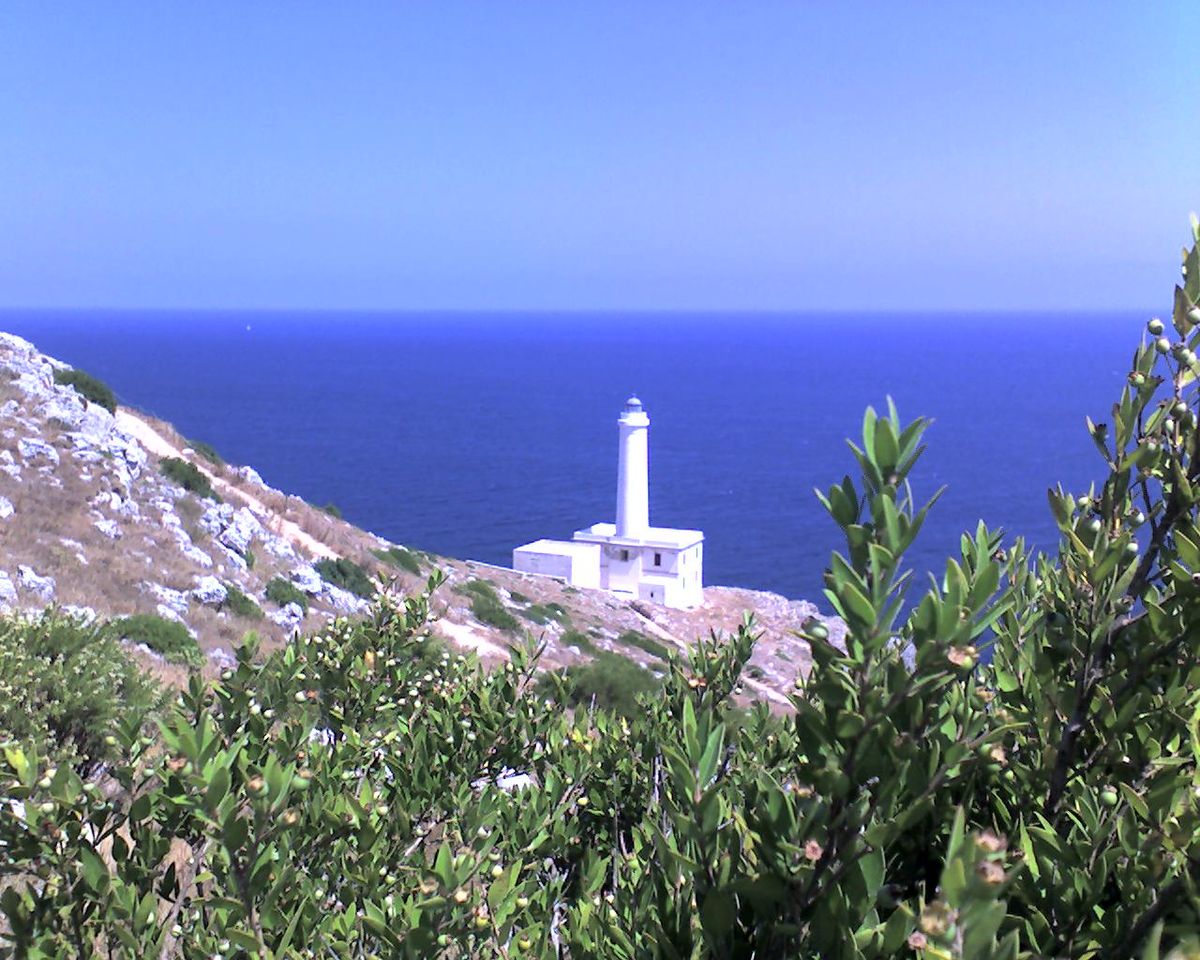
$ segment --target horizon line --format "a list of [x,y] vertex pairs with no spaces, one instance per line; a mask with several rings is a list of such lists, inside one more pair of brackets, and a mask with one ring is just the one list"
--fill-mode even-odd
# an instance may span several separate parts
[[769,308],[743,307],[538,307],[534,308],[518,307],[249,307],[233,306],[211,307],[177,306],[0,306],[0,315],[18,313],[38,314],[53,313],[126,313],[130,314],[175,313],[216,315],[241,314],[277,315],[323,315],[332,314],[369,315],[442,316],[512,315],[531,316],[610,316],[631,315],[671,317],[722,316],[730,315],[776,317],[804,315],[812,316],[875,315],[882,316],[929,315],[982,316],[1044,315],[1117,314],[1141,313],[1168,316],[1170,309],[1158,314],[1144,306],[1092,307],[1056,307],[1034,306],[1006,307],[905,307],[882,309],[875,307],[791,307]]

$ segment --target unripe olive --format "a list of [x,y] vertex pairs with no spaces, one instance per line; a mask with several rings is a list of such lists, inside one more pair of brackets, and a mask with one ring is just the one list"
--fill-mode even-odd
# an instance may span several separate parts
[[1195,323],[1200,323],[1200,307],[1192,307],[1188,312],[1189,319]]
[[1188,405],[1185,401],[1179,400],[1172,406],[1172,413],[1177,417],[1182,417],[1190,411]]
[[1103,528],[1102,522],[1097,518],[1091,518],[1086,525],[1086,529],[1093,534],[1099,534]]
[[1112,807],[1116,805],[1118,801],[1118,793],[1111,787],[1107,787],[1100,792],[1100,800],[1107,806]]
[[520,909],[525,909],[529,906],[530,902],[529,898],[524,896],[519,896],[516,901],[516,906]]
[[1173,344],[1171,348],[1171,352],[1176,358],[1180,358],[1187,350],[1186,344],[1181,341]]
[[1158,336],[1163,332],[1165,328],[1163,323],[1160,318],[1154,317],[1147,324],[1147,328],[1151,335]]
[[1159,337],[1155,342],[1156,350],[1161,354],[1167,354],[1171,349],[1171,342],[1165,337]]
[[490,920],[486,915],[480,914],[475,917],[474,924],[477,929],[486,929],[490,924]]
[[526,951],[532,948],[532,941],[526,937],[522,937],[517,940],[519,949]]
[[1138,556],[1139,548],[1137,541],[1131,541],[1126,545],[1125,550],[1126,554],[1132,557]]
[[503,867],[498,864],[493,866],[490,872],[493,879],[498,879],[502,876],[504,872]]
[[1129,522],[1135,527],[1143,525],[1146,521],[1146,515],[1139,510],[1134,512],[1129,518]]

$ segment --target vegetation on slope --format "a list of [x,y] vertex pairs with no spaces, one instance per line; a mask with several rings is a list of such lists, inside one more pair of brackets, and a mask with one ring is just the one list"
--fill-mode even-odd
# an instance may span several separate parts
[[159,472],[188,491],[200,496],[218,502],[222,501],[212,487],[209,477],[192,463],[177,457],[165,457],[160,460]]
[[964,537],[940,580],[919,588],[903,563],[929,508],[909,487],[927,424],[868,411],[854,454],[858,470],[820,495],[846,543],[826,570],[827,595],[849,627],[844,649],[831,646],[819,621],[806,625],[815,669],[797,682],[787,715],[732,705],[756,639],[753,623],[668,660],[661,683],[622,714],[581,702],[547,710],[533,650],[517,649],[506,668],[486,673],[472,660],[428,655],[429,591],[402,601],[384,594],[364,621],[338,621],[262,661],[253,645],[211,686],[197,678],[162,718],[157,742],[133,721],[114,733],[113,794],[86,790],[77,765],[47,760],[28,736],[4,749],[5,793],[25,804],[26,816],[0,815],[1,934],[15,956],[320,956],[609,958],[686,957],[960,958],[966,960],[1196,956],[1200,923],[1200,665],[1200,433],[1196,425],[1200,335],[1200,252],[1190,249],[1171,319],[1174,335],[1153,320],[1107,425],[1088,426],[1105,463],[1100,483],[1085,492],[1050,491],[1050,505],[1062,537],[1054,553],[1038,556],[982,524]]
[[363,567],[353,561],[343,557],[335,558],[324,558],[314,563],[314,568],[325,581],[365,599],[371,599],[376,591],[370,575]]
[[115,395],[109,386],[102,381],[81,370],[75,369],[56,369],[54,373],[54,379],[57,384],[70,386],[86,400],[90,403],[95,403],[112,413],[116,412],[117,404]]
[[109,628],[115,637],[133,644],[143,644],[169,662],[198,668],[204,661],[204,656],[195,639],[183,623],[152,614],[137,614],[112,621]]
[[268,599],[282,608],[290,603],[295,603],[303,610],[307,610],[309,599],[307,595],[292,583],[280,576],[275,576],[265,586],[265,594]]

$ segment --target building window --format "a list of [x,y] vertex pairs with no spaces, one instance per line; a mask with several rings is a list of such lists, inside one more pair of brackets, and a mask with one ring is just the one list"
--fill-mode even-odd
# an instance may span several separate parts
[[654,555],[654,566],[658,567],[661,566],[662,561],[662,557],[661,553],[657,552]]
[[621,549],[621,561],[628,561],[629,557],[629,551],[626,549]]

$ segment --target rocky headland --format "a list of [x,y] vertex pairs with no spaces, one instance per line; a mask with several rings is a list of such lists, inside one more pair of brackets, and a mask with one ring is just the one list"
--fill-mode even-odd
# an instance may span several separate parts
[[[227,465],[210,449],[189,443],[172,426],[122,404],[114,412],[86,399],[61,375],[71,369],[15,335],[0,333],[0,609],[33,612],[52,605],[83,619],[109,620],[143,613],[181,623],[198,642],[208,671],[221,669],[247,631],[256,631],[268,647],[281,644],[297,630],[314,629],[331,618],[365,613],[370,603],[328,572],[339,560],[388,579],[399,592],[422,589],[431,570],[442,569],[448,581],[435,595],[436,629],[448,642],[498,662],[526,631],[545,640],[544,666],[555,667],[585,661],[604,651],[619,653],[654,671],[670,649],[686,647],[701,635],[734,628],[751,612],[763,634],[747,674],[748,692],[778,703],[810,661],[808,646],[793,633],[817,609],[810,603],[760,591],[708,586],[703,606],[688,612],[622,600],[606,592],[576,589],[557,580],[470,561],[441,557],[393,544],[267,484],[252,467]],[[169,679],[184,672],[144,647],[137,651],[149,668]]]

